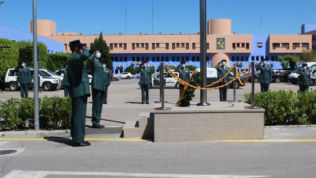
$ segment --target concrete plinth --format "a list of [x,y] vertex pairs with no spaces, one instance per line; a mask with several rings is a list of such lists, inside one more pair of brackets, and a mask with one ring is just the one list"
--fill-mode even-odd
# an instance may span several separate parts
[[[171,110],[153,111],[154,117],[154,142],[169,142],[192,141],[223,140],[255,139],[264,139],[264,109],[245,109],[244,107],[250,105],[242,103],[214,102],[213,101],[211,106],[196,106],[196,103],[192,103],[191,107],[178,107],[174,104],[166,103],[164,107],[171,107]],[[158,103],[153,107],[160,107]]]

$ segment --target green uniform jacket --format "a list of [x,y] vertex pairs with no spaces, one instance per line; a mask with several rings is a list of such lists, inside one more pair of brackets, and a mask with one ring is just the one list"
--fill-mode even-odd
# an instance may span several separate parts
[[182,80],[188,82],[186,81],[190,80],[190,73],[189,69],[180,67],[178,66],[175,70],[175,72],[179,72],[179,76],[181,80],[182,78]]
[[99,60],[94,58],[95,54],[94,52],[89,58],[89,60],[91,71],[93,76],[92,83],[92,88],[97,90],[104,91],[105,91],[105,77],[104,79],[105,72],[103,67],[100,63]]
[[19,66],[15,68],[15,72],[18,72],[17,81],[18,83],[23,84],[28,84],[32,82],[32,78],[30,69],[27,67],[22,68],[22,67]]
[[67,68],[65,71],[65,68],[64,70],[62,66],[56,73],[59,74],[63,73],[64,74],[63,78],[62,85],[67,86],[69,86],[69,83],[67,73]]
[[260,69],[260,77],[259,82],[263,84],[268,84],[272,82],[272,72],[271,67],[266,65],[262,65],[258,64],[256,67],[259,71]]
[[[219,64],[217,64],[215,68],[216,69],[217,69],[218,80],[219,79],[220,79],[230,71],[230,68],[226,66],[219,66]],[[224,79],[219,82],[221,83],[228,83],[229,81],[229,75],[227,75]]]
[[105,80],[104,84],[105,86],[109,86],[111,82],[111,73],[110,69],[104,68],[104,76]]
[[151,68],[149,67],[146,68],[141,66],[140,68],[137,68],[137,72],[141,73],[140,76],[139,84],[150,84],[152,83],[152,79]]
[[308,70],[304,70],[303,68],[303,71],[301,67],[300,70],[299,69],[296,73],[300,74],[299,78],[300,80],[299,85],[310,85],[311,83],[311,77],[310,73],[311,71],[307,69]]
[[70,86],[70,96],[71,98],[75,98],[88,95],[90,97],[89,80],[88,75],[86,70],[85,68],[84,61],[86,61],[89,57],[89,52],[87,48],[83,48],[83,52],[81,55],[74,52],[70,57],[68,63],[67,74],[68,72],[68,79]]

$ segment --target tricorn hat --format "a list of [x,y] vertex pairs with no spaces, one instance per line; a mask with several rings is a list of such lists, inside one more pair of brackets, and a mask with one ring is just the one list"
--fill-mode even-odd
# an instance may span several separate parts
[[302,65],[303,67],[308,66],[307,63],[303,63]]
[[92,54],[98,50],[96,47],[95,49],[93,49],[89,50],[89,53]]
[[181,64],[186,64],[186,61],[181,61]]
[[222,59],[221,63],[222,62],[227,62],[227,60],[226,59]]
[[142,64],[147,63],[149,62],[145,60],[146,61],[142,61]]
[[70,46],[75,46],[81,44],[80,40],[73,40],[75,41],[70,41]]

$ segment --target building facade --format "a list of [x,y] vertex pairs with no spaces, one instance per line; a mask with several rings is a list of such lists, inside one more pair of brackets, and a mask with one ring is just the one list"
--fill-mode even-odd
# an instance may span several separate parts
[[[252,60],[259,62],[263,59],[267,59],[274,69],[282,69],[277,57],[289,54],[294,55],[300,55],[304,49],[309,49],[316,45],[315,41],[316,39],[315,34],[311,34],[312,30],[316,30],[316,24],[306,24],[302,25],[302,33],[297,35],[261,35],[239,34],[232,34],[231,29],[231,19],[212,19],[207,22],[207,67],[213,67],[223,59],[227,60],[230,66],[236,65],[240,70],[245,68]],[[110,48],[114,70],[115,73],[122,73],[126,67],[131,66],[135,67],[144,60],[149,61],[149,64],[157,69],[160,63],[163,62],[169,65],[177,65],[182,61],[186,61],[188,65],[200,66],[200,37],[199,33],[195,34],[164,34],[150,35],[141,33],[138,35],[105,35],[103,36]],[[38,34],[46,38],[63,43],[65,52],[70,52],[68,45],[70,41],[78,39],[83,43],[87,43],[88,48],[99,35],[84,35],[73,32],[61,32],[56,35],[56,26],[55,22],[48,20],[38,20]],[[32,21],[30,29],[32,33]]]

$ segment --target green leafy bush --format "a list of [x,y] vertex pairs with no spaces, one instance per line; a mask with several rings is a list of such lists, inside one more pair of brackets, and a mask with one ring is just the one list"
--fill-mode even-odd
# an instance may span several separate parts
[[[48,50],[46,45],[42,42],[38,42],[38,66],[42,67],[47,68],[48,53],[47,52]],[[33,66],[33,48],[20,48],[19,51],[19,60],[23,60],[27,61],[27,65],[29,66]],[[20,41],[16,42],[17,47],[18,46],[29,46],[33,47],[33,42],[31,41]]]
[[[48,58],[51,59],[51,60],[54,64],[57,69],[56,70],[58,69],[62,66],[64,66],[67,62],[69,59],[71,55],[71,53],[50,53],[49,55],[48,53]],[[48,64],[49,65],[48,63],[47,67],[50,71]],[[50,70],[54,72],[55,70],[54,70]]]
[[197,67],[192,65],[187,65],[186,68],[187,68],[191,71],[195,70]]
[[[34,126],[34,98],[24,98],[20,99],[16,98],[12,98],[5,101],[0,101],[0,118],[4,119],[0,123],[0,130],[7,129],[9,128],[11,130],[33,128]],[[67,97],[60,98],[56,96],[51,98],[47,97],[39,98],[39,106],[40,114],[39,112],[40,122],[40,128],[45,129],[66,129],[70,128],[70,120],[71,116],[72,108],[71,98]]]
[[135,74],[137,73],[136,69],[131,66],[127,67],[124,71],[125,72],[129,72],[134,75]]
[[[5,48],[0,51],[0,78],[4,77],[7,71],[7,69],[15,67],[18,65],[19,53],[19,49],[17,48]],[[17,46],[17,44],[11,40],[0,38],[0,46],[7,46],[12,47]]]
[[[293,91],[289,91],[279,90],[280,91],[265,92],[255,93],[255,105],[261,107],[265,109],[265,125],[297,125],[316,124],[316,91],[309,91],[294,93]],[[251,93],[247,93],[245,96],[245,102],[251,105]]]

